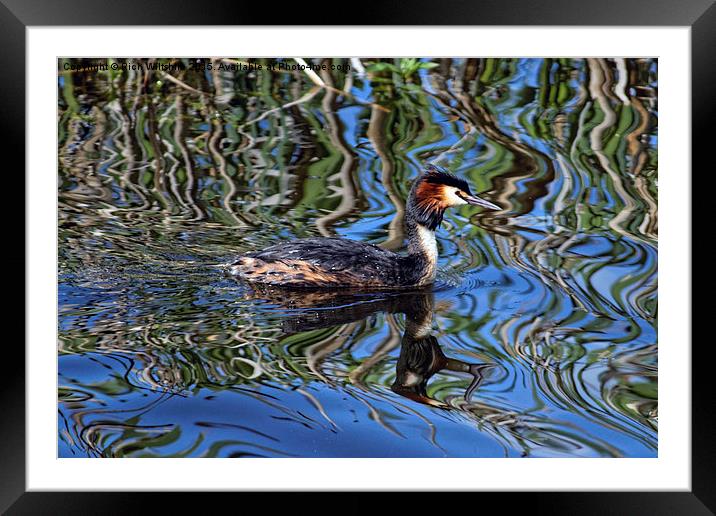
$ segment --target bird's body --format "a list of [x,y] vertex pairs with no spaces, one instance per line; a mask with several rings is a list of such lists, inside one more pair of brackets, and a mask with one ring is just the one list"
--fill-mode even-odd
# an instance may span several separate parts
[[231,267],[231,273],[246,282],[290,288],[339,288],[354,287],[377,289],[389,289],[419,287],[433,283],[436,277],[438,252],[435,237],[435,231],[440,223],[445,209],[451,206],[462,204],[475,204],[494,209],[500,209],[495,205],[471,195],[466,182],[433,166],[429,167],[414,183],[407,202],[405,223],[408,245],[407,254],[398,254],[371,244],[340,238],[310,238],[281,243],[262,250],[248,253],[240,257]]
[[415,257],[398,255],[374,245],[340,238],[308,238],[275,245],[258,252],[249,253],[240,258],[233,267],[233,273],[248,281],[254,281],[273,286],[330,288],[336,286],[359,286],[379,288],[396,287],[419,283],[419,278],[408,277],[410,271],[409,262],[414,261]]

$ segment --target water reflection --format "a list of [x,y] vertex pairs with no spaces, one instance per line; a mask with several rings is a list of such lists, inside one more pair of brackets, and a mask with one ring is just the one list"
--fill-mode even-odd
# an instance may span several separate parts
[[435,336],[430,335],[433,317],[432,304],[432,295],[426,294],[415,301],[405,309],[406,318],[405,331],[401,343],[401,348],[396,367],[396,379],[390,388],[395,392],[412,400],[431,405],[447,408],[450,406],[428,396],[427,389],[428,380],[442,370],[471,374],[472,380],[465,392],[464,400],[469,403],[473,394],[484,380],[483,372],[493,366],[489,364],[470,363],[457,359],[446,357]]
[[[58,168],[59,284],[59,455],[64,457],[277,456],[655,457],[657,450],[657,245],[658,229],[656,60],[647,59],[439,59],[421,64],[399,60],[361,60],[366,72],[321,73],[321,87],[300,72],[183,71],[172,78],[144,69],[98,74],[59,72]],[[449,167],[505,207],[502,212],[478,213],[469,206],[448,214],[438,233],[440,284],[432,294],[347,293],[330,299],[317,293],[285,294],[251,291],[221,274],[221,266],[241,253],[290,239],[333,233],[399,250],[403,244],[402,217],[407,191],[425,161]]]
[[437,373],[444,370],[469,374],[473,378],[465,391],[465,401],[469,402],[472,395],[484,380],[484,372],[495,364],[472,363],[445,356],[437,338],[432,333],[435,310],[433,288],[403,292],[363,292],[351,295],[343,292],[325,291],[296,291],[271,288],[262,288],[249,297],[264,299],[292,310],[300,310],[299,314],[283,319],[284,332],[297,333],[353,323],[372,316],[379,312],[405,315],[405,321],[395,373],[395,380],[391,386],[392,391],[414,401],[437,407],[450,408],[450,406],[427,395],[428,381]]

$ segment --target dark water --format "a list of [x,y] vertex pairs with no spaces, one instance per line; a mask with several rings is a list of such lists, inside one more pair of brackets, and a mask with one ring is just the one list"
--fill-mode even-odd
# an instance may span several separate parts
[[[362,59],[346,71],[321,71],[313,81],[305,71],[223,70],[215,59],[210,69],[73,71],[59,71],[59,234],[58,451],[60,457],[524,457],[655,457],[657,451],[657,64],[650,59],[443,59],[431,61]],[[385,294],[256,293],[223,274],[220,267],[242,252],[301,236],[338,235],[401,249],[403,204],[412,180],[427,161],[435,161],[470,180],[473,188],[505,208],[489,214],[469,205],[449,213],[439,232],[440,282],[432,291]],[[195,60],[160,61],[189,65]]]

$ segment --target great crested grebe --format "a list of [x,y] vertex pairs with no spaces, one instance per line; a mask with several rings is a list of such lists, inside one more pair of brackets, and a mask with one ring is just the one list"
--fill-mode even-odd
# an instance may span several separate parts
[[397,254],[374,245],[341,238],[307,238],[279,244],[241,256],[230,268],[231,273],[244,281],[266,285],[291,288],[404,288],[425,286],[434,283],[437,270],[437,250],[435,231],[443,219],[444,212],[448,207],[469,204],[499,211],[499,206],[471,194],[467,182],[434,165],[428,165],[412,186],[406,206],[405,226],[408,245],[406,254]]

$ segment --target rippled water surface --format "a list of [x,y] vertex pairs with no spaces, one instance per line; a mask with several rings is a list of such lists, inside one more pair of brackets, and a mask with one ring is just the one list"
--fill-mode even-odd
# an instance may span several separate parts
[[[63,457],[651,457],[657,456],[657,63],[649,59],[409,59],[312,61],[351,67],[347,70],[239,70],[235,65],[249,60],[183,60],[141,61],[137,70],[64,70],[94,64],[85,60],[60,61],[58,74],[59,230],[58,454]],[[411,183],[425,162],[437,162],[469,180],[474,190],[505,208],[489,214],[469,205],[448,213],[438,233],[440,280],[433,290],[390,294],[254,292],[225,275],[221,267],[240,253],[303,236],[338,235],[401,250],[403,206]],[[150,70],[152,63],[181,65],[176,69]]]

